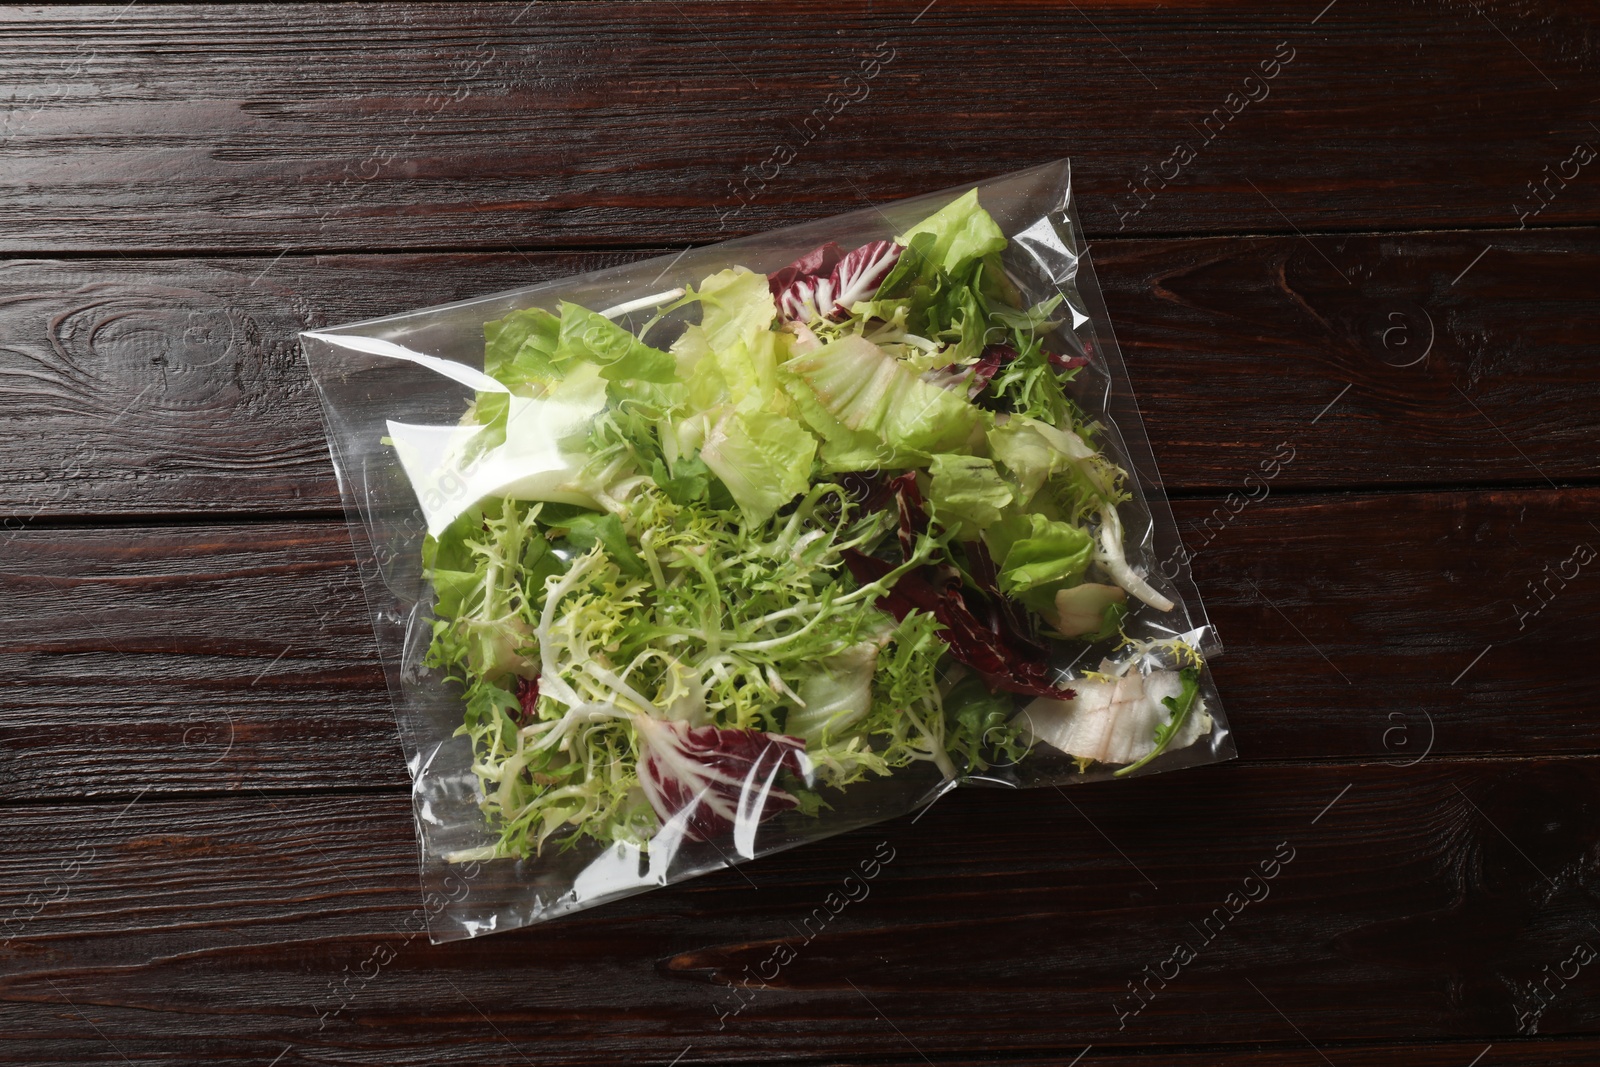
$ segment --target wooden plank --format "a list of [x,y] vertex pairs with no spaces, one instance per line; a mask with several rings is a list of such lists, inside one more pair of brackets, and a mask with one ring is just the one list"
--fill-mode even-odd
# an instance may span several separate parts
[[[1570,666],[1593,659],[1600,622],[1594,591],[1600,533],[1590,525],[1600,489],[1268,498],[1242,506],[1206,499],[1178,501],[1178,515],[1207,607],[1228,649],[1214,669],[1245,760],[1350,759],[1404,764],[1426,753],[1455,755],[1595,753],[1593,682]],[[0,593],[10,608],[0,626],[0,671],[9,699],[0,735],[0,798],[35,799],[164,792],[404,785],[398,745],[345,530],[331,523],[25,531],[1,548]]]
[[1235,488],[1285,441],[1297,448],[1296,458],[1274,482],[1288,486],[1459,484],[1503,480],[1542,482],[1600,475],[1600,381],[1590,324],[1600,303],[1600,231],[1582,230],[1562,235],[1495,233],[1350,236],[1313,243],[1305,239],[1148,241],[1093,245],[1114,327],[1125,350],[1159,464],[1170,485]]
[[0,625],[0,671],[9,696],[1,733],[0,796],[251,788],[280,789],[397,784],[407,780],[394,720],[347,533],[340,525],[267,525],[24,532],[0,547],[0,585],[9,606]]
[[1074,155],[1090,233],[1153,234],[1589,222],[1596,218],[1600,187],[1573,152],[1596,139],[1583,88],[1597,72],[1592,6],[1543,1],[1408,5],[1349,0],[1320,15],[1310,3],[1240,14],[1229,5],[1017,2],[900,0],[867,8],[847,3],[685,3],[493,5],[152,5],[7,9],[0,43],[12,104],[4,123],[0,251],[490,248],[702,241],[940,188],[1063,155]]
[[[1063,1063],[1091,1043],[1102,1062],[1178,1044],[1212,1051],[1177,1063],[1302,1063],[1308,1041],[1339,1065],[1386,1062],[1344,1043],[1447,1040],[1462,1056],[1420,1060],[1463,1067],[1488,1043],[1512,1045],[1497,1063],[1514,1062],[1519,1027],[1592,1049],[1600,1024],[1592,963],[1539,997],[1531,989],[1600,937],[1593,924],[1600,786],[1594,759],[1454,763],[1435,759],[1412,768],[1234,765],[1062,793],[958,792],[917,821],[902,819],[525,931],[430,948],[422,936],[405,795],[237,799],[9,808],[0,838],[0,914],[15,916],[0,983],[0,1059],[44,1066],[116,1058],[158,1063],[283,1061],[405,1064],[669,1062],[693,1046],[683,1062],[969,1059],[978,1051]],[[801,924],[873,856],[886,860],[825,923]],[[747,967],[769,981],[734,997]],[[776,973],[765,963],[781,944],[795,953]],[[1195,952],[1176,972],[1169,962],[1180,943]],[[1128,984],[1150,983],[1141,1009]]]
[[610,265],[618,256],[546,254],[534,259],[509,254],[486,263],[476,257],[358,258],[331,257],[167,262],[9,262],[0,271],[0,378],[7,391],[0,495],[11,529],[34,517],[201,512],[323,512],[340,507],[317,400],[299,348],[298,331],[471,296]]
[[[1348,285],[1299,237],[1099,242],[1092,248],[1163,476],[1173,488],[1235,490],[1287,441],[1296,452],[1272,486],[1465,484],[1594,478],[1600,423],[1600,384],[1593,338],[1600,332],[1600,229],[1555,232],[1347,237],[1324,242],[1326,254],[1356,278]],[[645,254],[592,254],[261,257],[233,260],[9,262],[0,267],[0,369],[8,416],[0,425],[0,512],[11,529],[31,518],[221,512],[326,513],[339,507],[314,394],[297,347],[296,331],[507,289]]]
[[[1333,1041],[1303,1042],[1298,1045],[1266,1045],[1198,1050],[1163,1048],[1159,1054],[1161,1067],[1327,1067],[1330,1061],[1341,1067],[1392,1067],[1398,1063],[1411,1067],[1590,1067],[1600,1055],[1600,1040],[1545,1038],[1531,1042],[1511,1043],[1457,1042],[1352,1044]],[[1150,1062],[1151,1051],[1116,1047],[1080,1045],[1042,1054],[979,1056],[971,1052],[957,1057],[938,1056],[938,1067],[1100,1067]],[[930,1061],[913,1052],[904,1059],[873,1057],[874,1067],[925,1067]]]

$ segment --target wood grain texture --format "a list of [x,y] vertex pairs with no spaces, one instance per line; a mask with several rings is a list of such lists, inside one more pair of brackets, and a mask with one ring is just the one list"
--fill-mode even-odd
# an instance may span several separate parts
[[0,251],[492,248],[702,241],[940,188],[1061,156],[1074,156],[1090,234],[1238,232],[1591,221],[1600,202],[1600,183],[1586,170],[1535,197],[1533,189],[1596,134],[1589,124],[1596,69],[1593,5],[1521,0],[1486,3],[1345,0],[1319,19],[1317,2],[1242,11],[1232,5],[944,1],[880,3],[684,3],[525,5],[147,5],[9,10],[0,33],[0,66],[11,85],[0,172]]
[[1231,489],[1282,441],[1306,447],[1281,477],[1288,486],[1447,484],[1580,479],[1600,476],[1600,391],[1591,318],[1600,307],[1600,230],[1551,234],[1483,233],[1097,243],[1093,247],[1112,320],[1125,352],[1162,471],[1171,487],[1220,486]]
[[[1600,652],[1600,560],[1578,563],[1580,544],[1600,551],[1600,532],[1591,525],[1600,490],[1269,497],[1238,508],[1224,499],[1179,500],[1177,513],[1207,608],[1228,649],[1213,667],[1244,760],[1353,759],[1398,764],[1434,755],[1600,754],[1593,681],[1570,667]],[[35,799],[219,790],[404,787],[404,769],[347,536],[341,525],[329,523],[24,531],[0,548],[0,596],[10,608],[0,626],[0,675],[10,706],[0,725],[0,799]]]
[[[263,1064],[289,1046],[284,1062],[418,1064],[668,1062],[693,1045],[683,1062],[912,1061],[917,1054],[970,1061],[973,1049],[1063,1063],[1091,1043],[1104,1062],[1173,1045],[1266,1045],[1243,1063],[1301,1063],[1309,1040],[1340,1065],[1381,1062],[1373,1049],[1346,1057],[1342,1043],[1447,1040],[1466,1057],[1526,1030],[1593,1042],[1600,1025],[1593,964],[1539,1004],[1529,987],[1582,943],[1593,945],[1600,793],[1594,758],[1506,763],[1427,761],[1413,768],[1233,766],[1059,792],[959,791],[927,813],[749,864],[698,880],[536,928],[433,948],[421,936],[407,797],[306,797],[13,808],[9,813],[0,905],[18,918],[0,955],[0,1062],[60,1065],[123,1055],[136,1062]],[[800,923],[874,853],[888,862],[807,944]],[[1197,955],[1137,1013],[1127,987],[1182,942]],[[780,943],[797,954],[735,1014],[731,983],[761,966]],[[1176,1063],[1237,1062],[1212,1053]]]
[[[741,3],[122,5],[0,9],[0,997],[0,1064],[422,1065],[675,1063],[1244,1067],[1586,1067],[1600,1061],[1600,962],[1571,962],[1600,944],[1600,757],[1595,726],[1596,566],[1573,561],[1600,542],[1600,173],[1579,152],[1600,149],[1598,5],[1547,0],[1322,0],[1265,7],[1198,1]],[[1067,155],[1093,255],[1204,598],[1229,650],[1214,666],[1242,757],[1222,767],[1060,792],[963,789],[926,812],[530,929],[434,948],[424,938],[407,779],[296,331],[478,295],[946,187]],[[810,941],[801,927],[885,846],[895,857]],[[797,954],[774,978],[735,991],[783,945]],[[1179,943],[1197,954],[1170,977]]]
[[10,698],[0,730],[0,796],[258,788],[273,790],[327,786],[396,785],[406,780],[391,707],[346,532],[340,525],[283,525],[81,530],[16,534],[0,548],[0,585],[8,608],[0,622],[0,674]]
[[[1600,1042],[1581,1039],[1548,1038],[1516,1043],[1454,1041],[1357,1044],[1327,1041],[1303,1042],[1297,1046],[1261,1044],[1202,1050],[1163,1048],[1158,1051],[1101,1046],[1070,1047],[1054,1052],[974,1058],[938,1056],[938,1067],[994,1067],[1107,1067],[1115,1065],[1158,1063],[1163,1067],[1326,1067],[1330,1061],[1341,1067],[1589,1067],[1600,1054]],[[913,1052],[906,1058],[834,1059],[819,1062],[830,1064],[870,1062],[876,1067],[925,1067],[931,1061]],[[1477,1055],[1482,1057],[1476,1065],[1471,1062]]]
[[0,378],[7,417],[0,427],[0,449],[19,460],[0,476],[10,530],[33,518],[219,511],[323,511],[340,506],[317,400],[298,345],[298,331],[542,281],[612,264],[616,254],[546,255],[534,259],[510,254],[485,263],[476,257],[337,257],[161,262],[11,262],[0,265]]
[[[1092,250],[1163,477],[1173,489],[1232,491],[1286,440],[1299,451],[1274,481],[1277,488],[1591,480],[1600,475],[1600,381],[1592,374],[1600,325],[1600,230],[1358,236],[1308,242],[1297,237],[1096,242]],[[639,251],[598,254],[339,256],[151,261],[14,261],[0,265],[0,382],[7,417],[0,424],[0,511],[8,530],[36,518],[221,512],[326,513],[339,507],[315,396],[294,336],[298,330],[407,310],[595,269],[649,253]]]

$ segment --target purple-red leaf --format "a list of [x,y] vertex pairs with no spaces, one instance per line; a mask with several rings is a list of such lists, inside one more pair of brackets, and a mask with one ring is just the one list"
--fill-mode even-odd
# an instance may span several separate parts
[[648,801],[664,825],[680,817],[687,840],[704,841],[734,832],[737,844],[742,833],[753,841],[753,829],[758,823],[797,806],[797,798],[775,784],[779,772],[786,769],[809,780],[810,768],[803,739],[751,730],[721,729],[713,726],[691,727],[685,722],[660,720],[647,715],[634,715],[633,721],[640,743],[637,774]]
[[1052,352],[1045,352],[1050,365],[1063,372],[1073,371],[1087,365],[1091,361],[1085,356],[1076,356],[1068,357]]
[[[1000,634],[984,625],[965,602],[960,573],[954,567],[924,566],[902,575],[876,605],[900,621],[913,609],[931,613],[944,628],[939,635],[949,646],[954,657],[978,673],[990,688],[1056,699],[1072,699],[1073,691],[1053,685],[1049,680],[1053,673],[1046,662],[1029,648],[1010,645]],[[856,580],[864,584],[882,579],[894,568],[889,563],[848,548],[844,559]]]
[[968,398],[974,399],[983,393],[998,372],[1019,356],[1017,350],[1009,344],[995,343],[985,347],[976,362],[968,365],[952,364],[924,375],[924,380],[947,389],[953,389],[964,383]]
[[768,275],[769,287],[774,298],[781,298],[785,290],[799,280],[829,276],[837,264],[844,256],[844,251],[836,242],[828,242],[783,268]]
[[854,304],[872,298],[884,280],[898,262],[903,248],[892,241],[882,240],[863,245],[844,256],[833,269],[831,280],[832,310],[823,310],[824,317],[847,315]]
[[[1047,650],[1035,641],[1021,609],[1002,595],[995,582],[994,565],[981,544],[968,550],[969,563],[983,591],[965,590],[960,572],[953,566],[924,565],[900,576],[876,605],[900,621],[913,609],[931,613],[944,628],[940,635],[950,647],[953,656],[977,672],[991,688],[1056,699],[1072,699],[1073,691],[1053,685]],[[866,509],[885,506],[893,495],[899,518],[899,540],[904,558],[910,558],[918,536],[927,530],[929,521],[912,471],[880,484],[863,504]],[[863,584],[882,580],[895,568],[890,563],[849,548],[844,561],[857,581]]]
[[893,242],[880,240],[863,245],[848,253],[831,241],[769,276],[769,285],[784,319],[806,321],[817,315],[831,319],[844,318],[856,302],[871,298],[897,262],[903,249]]
[[515,694],[520,704],[521,710],[521,724],[525,725],[536,720],[536,707],[539,694],[539,678],[536,676],[532,679],[519,677],[516,682]]

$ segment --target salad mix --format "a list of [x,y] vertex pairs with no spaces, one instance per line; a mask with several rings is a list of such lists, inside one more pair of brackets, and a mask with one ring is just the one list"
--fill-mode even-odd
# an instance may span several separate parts
[[971,190],[898,237],[847,249],[827,243],[770,276],[733,266],[690,286],[598,311],[571,303],[516,311],[485,326],[484,376],[458,428],[389,425],[391,442],[418,492],[429,527],[423,563],[436,595],[427,663],[460,685],[485,815],[499,840],[475,855],[525,857],[587,839],[646,847],[652,839],[727,840],[749,857],[760,823],[788,811],[815,817],[858,781],[924,762],[951,779],[1024,760],[1038,744],[1126,774],[1211,729],[1198,686],[1200,652],[1177,637],[1165,644],[1166,669],[1140,670],[1129,655],[1070,678],[1058,665],[1118,635],[1131,611],[1168,612],[1175,605],[1126,559],[1119,507],[1130,499],[1126,474],[1096,444],[1103,429],[1072,400],[1072,382],[1089,361],[1051,348],[1064,297],[1029,303],[1001,260],[1008,241]]

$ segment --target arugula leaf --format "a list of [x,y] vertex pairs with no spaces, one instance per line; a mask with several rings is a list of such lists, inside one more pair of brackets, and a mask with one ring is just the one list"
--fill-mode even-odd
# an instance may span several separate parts
[[988,767],[990,754],[998,758],[994,761],[1003,766],[1015,765],[1026,753],[1027,744],[1022,738],[1022,721],[1012,724],[1017,708],[1017,699],[1006,691],[991,691],[978,676],[969,674],[954,685],[944,697],[946,712],[956,725],[952,748],[959,748],[969,764],[979,771]]
[[1114,772],[1114,777],[1124,776],[1144,766],[1163,753],[1185,724],[1197,699],[1199,683],[1199,672],[1195,667],[1183,668],[1179,676],[1182,688],[1177,697],[1163,697],[1161,703],[1172,713],[1167,721],[1157,726],[1154,732],[1155,747],[1142,758]]
[[601,545],[610,559],[625,574],[639,578],[646,573],[645,565],[634,550],[618,517],[612,514],[587,513],[575,516],[564,523],[567,541],[579,552],[586,552],[597,544]]
[[659,458],[653,461],[651,468],[651,477],[669,500],[676,504],[687,505],[707,500],[712,473],[705,463],[697,457],[684,457],[673,466],[674,473],[669,472],[665,463]]

